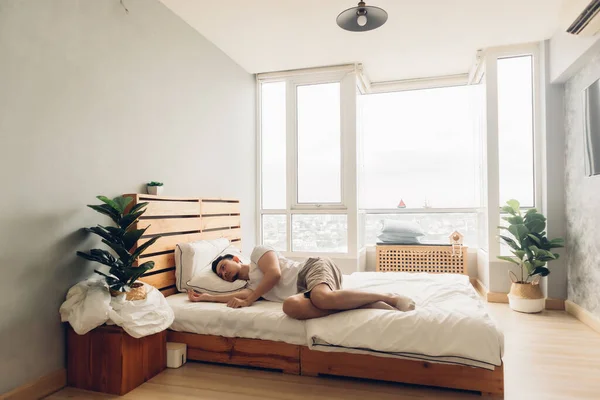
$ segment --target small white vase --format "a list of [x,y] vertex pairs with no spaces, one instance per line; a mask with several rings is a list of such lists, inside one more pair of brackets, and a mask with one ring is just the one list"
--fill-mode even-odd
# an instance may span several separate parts
[[155,195],[161,195],[163,191],[163,186],[147,186],[147,190],[148,194]]

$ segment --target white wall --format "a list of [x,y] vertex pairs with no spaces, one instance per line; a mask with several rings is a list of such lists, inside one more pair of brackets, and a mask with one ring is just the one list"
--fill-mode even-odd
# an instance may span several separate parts
[[571,35],[561,30],[554,34],[550,40],[550,82],[555,83],[564,83],[576,72],[582,68],[600,49],[600,35],[588,37]]
[[240,198],[242,202],[242,225],[245,251],[251,249],[255,241],[255,80],[223,53],[156,0],[126,0],[127,15],[118,0],[90,1],[58,0],[0,0],[0,179],[2,190],[0,214],[0,394],[65,366],[64,329],[59,320],[58,309],[69,286],[91,274],[91,265],[75,257],[75,250],[88,250],[98,242],[81,232],[79,228],[106,222],[84,205],[96,203],[95,196],[101,194],[112,196],[142,190],[144,181],[164,180],[166,194],[176,196],[218,196]]

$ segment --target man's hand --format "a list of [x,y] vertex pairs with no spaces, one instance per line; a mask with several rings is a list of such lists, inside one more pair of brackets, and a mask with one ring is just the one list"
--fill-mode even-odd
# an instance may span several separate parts
[[234,308],[250,307],[253,303],[247,299],[233,298],[227,303],[227,307]]
[[188,290],[187,295],[188,293],[188,299],[193,302],[206,302],[211,301],[210,299],[210,295],[206,293],[197,293],[191,290]]

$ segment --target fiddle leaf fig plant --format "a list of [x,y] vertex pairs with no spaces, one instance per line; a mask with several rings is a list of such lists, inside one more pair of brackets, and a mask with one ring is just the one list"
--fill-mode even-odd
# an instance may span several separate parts
[[115,291],[125,292],[129,291],[133,284],[146,272],[154,267],[154,261],[146,262],[138,266],[133,266],[140,255],[161,237],[155,236],[136,248],[136,243],[144,234],[148,227],[141,229],[135,229],[135,223],[144,212],[148,202],[139,203],[129,209],[127,209],[133,198],[121,196],[111,199],[104,196],[96,196],[104,204],[96,205],[87,205],[92,209],[111,218],[116,226],[104,226],[100,225],[84,229],[101,237],[103,243],[113,251],[115,256],[110,251],[102,249],[91,249],[89,253],[78,251],[77,255],[82,258],[100,263],[109,267],[108,274],[97,270],[93,270],[104,277],[110,288]]
[[529,279],[536,275],[546,276],[550,274],[550,270],[546,266],[548,262],[555,260],[559,258],[559,254],[550,251],[556,248],[564,247],[564,240],[560,238],[549,240],[545,232],[546,226],[546,218],[534,208],[530,209],[524,214],[521,213],[519,201],[513,199],[508,201],[505,206],[502,207],[502,211],[510,215],[502,218],[510,224],[507,226],[499,226],[499,230],[506,230],[511,235],[498,235],[510,248],[513,256],[499,256],[497,258],[519,265],[521,272],[521,279],[518,283],[527,283]]

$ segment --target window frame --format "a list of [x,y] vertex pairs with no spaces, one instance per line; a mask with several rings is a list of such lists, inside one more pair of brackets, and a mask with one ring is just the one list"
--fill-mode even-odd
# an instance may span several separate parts
[[501,213],[499,168],[498,79],[497,71],[498,59],[525,56],[532,56],[532,64],[533,150],[534,171],[533,176],[533,192],[534,198],[532,207],[521,207],[521,211],[533,208],[544,211],[543,198],[543,170],[542,165],[545,155],[544,147],[545,143],[542,110],[541,88],[542,82],[542,62],[540,53],[539,42],[486,49],[483,54],[483,61],[486,89],[486,157],[485,161],[486,171],[487,192],[485,208],[487,208],[487,241],[488,248],[483,250],[488,253],[488,259],[500,264],[509,262],[495,260],[497,256],[501,255],[500,241],[497,239]]
[[[292,210],[347,210],[346,200],[345,181],[344,177],[347,161],[344,155],[345,143],[343,110],[344,106],[343,86],[342,82],[346,74],[342,72],[333,72],[329,73],[324,73],[303,75],[292,77],[286,80],[286,110],[287,132],[286,138],[288,154],[287,177],[287,202]],[[299,86],[304,86],[324,84],[329,84],[331,83],[339,83],[340,87],[340,166],[340,202],[334,203],[300,203],[298,200],[298,172],[299,168],[298,143],[299,138],[298,127],[297,90]],[[288,165],[291,161],[292,165]]]
[[[281,252],[284,256],[295,257],[308,257],[317,254],[343,259],[348,258],[355,258],[358,251],[357,201],[356,164],[351,162],[356,153],[356,82],[358,71],[358,65],[345,65],[341,66],[261,74],[256,74],[256,123],[257,139],[256,156],[257,185],[256,202],[258,211],[256,219],[257,243],[263,243],[263,215],[276,214],[286,216],[286,250]],[[297,94],[296,87],[306,85],[326,84],[327,83],[340,83],[340,95],[340,203],[298,203],[298,184],[297,173],[298,169]],[[286,209],[264,209],[262,203],[262,111],[261,84],[285,81],[286,86]],[[348,227],[347,240],[347,252],[331,253],[318,251],[310,252],[293,252],[292,219],[295,214],[346,214]]]

